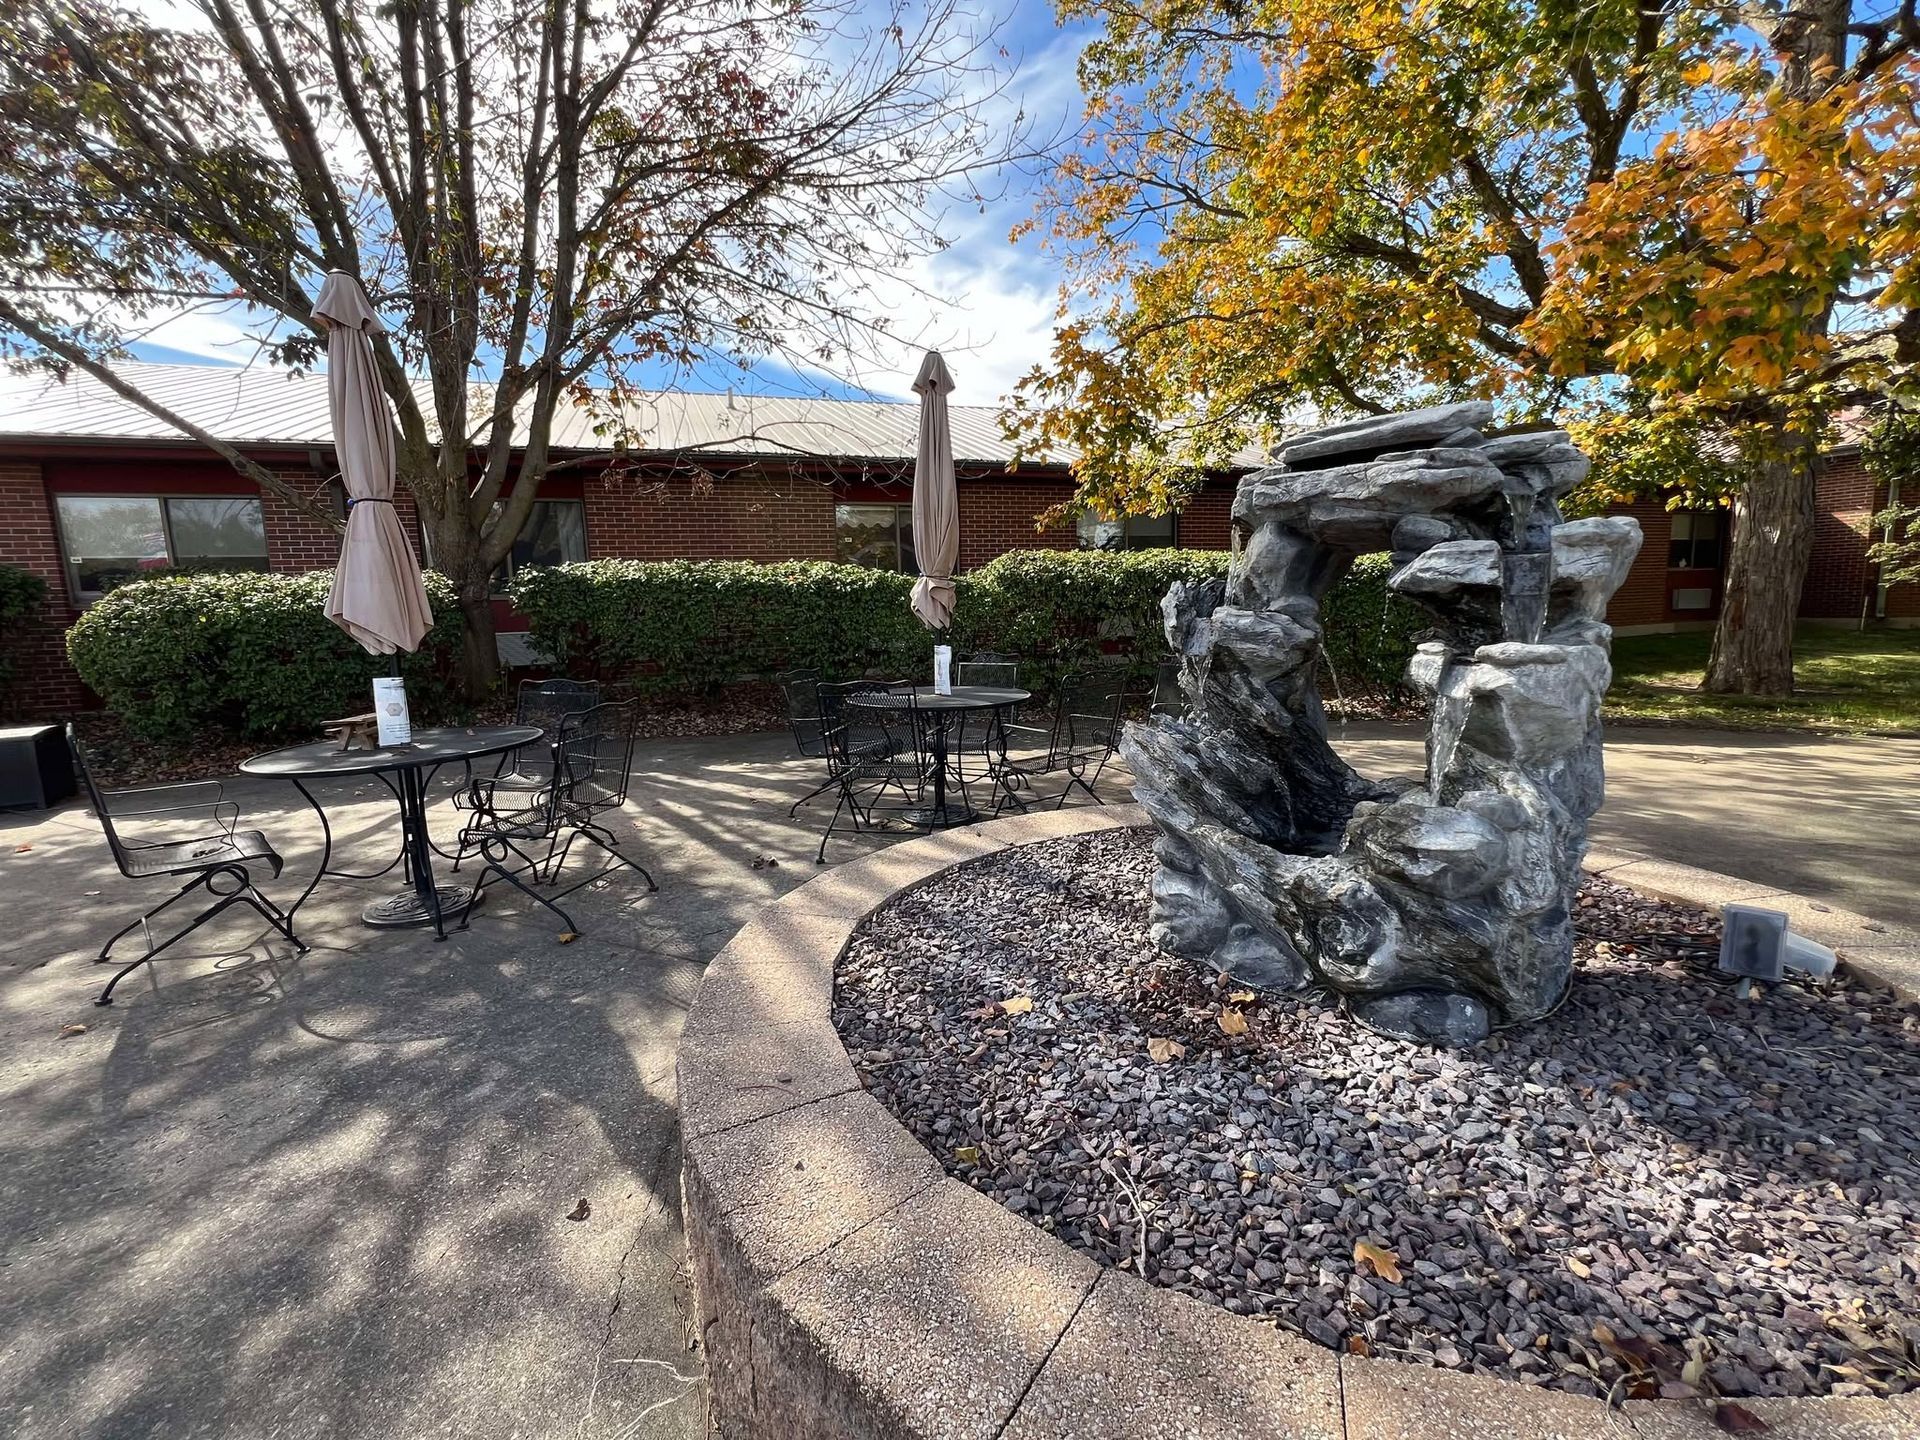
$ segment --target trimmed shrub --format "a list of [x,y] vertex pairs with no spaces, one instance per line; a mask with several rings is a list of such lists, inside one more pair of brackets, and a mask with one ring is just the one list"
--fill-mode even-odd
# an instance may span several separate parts
[[[262,739],[303,738],[325,720],[368,710],[371,678],[388,673],[391,659],[368,655],[322,612],[333,572],[303,574],[168,574],[119,586],[94,603],[67,632],[68,653],[81,677],[135,733],[152,740],[186,740],[213,730]],[[460,640],[460,619],[452,588],[442,576],[430,572],[425,580],[436,623],[416,655],[401,657],[411,707],[417,720],[431,721],[447,711]]]
[[631,684],[645,693],[711,689],[725,682],[805,667],[840,676],[875,671],[916,675],[926,668],[930,637],[908,607],[913,576],[831,562],[643,561],[608,559],[529,570],[517,577],[511,592],[515,606],[529,618],[531,642],[561,674]]
[[0,697],[4,697],[12,685],[16,670],[14,659],[7,651],[12,638],[19,634],[19,627],[37,614],[46,596],[46,584],[41,578],[25,570],[10,566],[0,566]]
[[1008,552],[962,577],[954,627],[956,645],[1024,656],[1041,662],[1054,673],[1097,652],[1115,650],[1131,655],[1148,668],[1168,656],[1159,605],[1170,586],[1178,581],[1197,582],[1224,576],[1230,557],[1224,552],[1164,549],[1129,552],[1031,550]]
[[1432,627],[1432,620],[1416,606],[1388,589],[1386,582],[1393,569],[1391,557],[1383,552],[1357,558],[1345,577],[1329,591],[1322,604],[1323,658],[1320,688],[1324,698],[1379,700],[1398,708],[1414,696],[1406,681],[1406,669],[1420,634]]
[[[909,611],[911,576],[821,561],[784,563],[599,560],[523,572],[512,587],[515,606],[529,618],[532,643],[559,672],[661,694],[703,690],[792,668],[812,668],[843,679],[872,673],[917,677],[927,674],[932,637]],[[1174,581],[1202,581],[1224,575],[1229,558],[1224,552],[1169,550],[1125,552],[1012,551],[961,577],[950,640],[958,653],[986,649],[1037,661],[1025,681],[1039,687],[1077,661],[1119,651],[1147,670],[1169,656],[1160,615],[1160,600]],[[1417,612],[1384,588],[1390,563],[1385,555],[1363,558],[1327,599],[1327,646],[1341,694],[1400,699],[1401,679],[1420,621]]]

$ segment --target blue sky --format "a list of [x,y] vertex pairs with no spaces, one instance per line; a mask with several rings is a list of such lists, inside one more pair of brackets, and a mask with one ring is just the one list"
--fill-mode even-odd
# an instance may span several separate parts
[[[1032,237],[1012,245],[1008,232],[1031,213],[1039,174],[1010,168],[998,177],[998,193],[988,207],[950,204],[941,217],[941,230],[950,247],[882,288],[898,339],[864,363],[802,373],[776,362],[760,362],[746,372],[725,364],[712,364],[677,382],[686,389],[856,398],[906,398],[922,346],[940,347],[956,380],[955,404],[996,404],[1030,367],[1046,358],[1057,299],[1057,269]],[[1073,66],[1087,32],[1058,29],[1050,5],[1014,0],[992,0],[1013,76],[1004,114],[1023,108],[1035,136],[1071,135],[1080,118],[1080,96]],[[246,335],[245,315],[237,309],[183,314],[153,328],[131,348],[139,359],[156,361],[235,365],[253,363],[254,347]],[[664,375],[642,377],[649,383],[665,382]],[[916,288],[939,298],[932,305]]]

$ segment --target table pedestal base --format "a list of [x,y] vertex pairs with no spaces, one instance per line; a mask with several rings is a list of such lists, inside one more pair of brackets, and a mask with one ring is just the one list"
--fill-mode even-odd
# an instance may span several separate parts
[[[433,909],[414,890],[408,889],[388,896],[363,908],[361,918],[367,925],[379,928],[402,928],[428,926],[435,924]],[[440,918],[444,921],[456,920],[484,898],[484,893],[469,885],[440,885],[437,889]]]

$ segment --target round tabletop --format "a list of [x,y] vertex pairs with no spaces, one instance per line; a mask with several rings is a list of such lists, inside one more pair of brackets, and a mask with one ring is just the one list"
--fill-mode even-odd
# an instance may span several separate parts
[[469,760],[522,747],[542,740],[546,732],[534,726],[489,726],[469,728],[449,727],[414,731],[410,745],[393,747],[342,749],[335,739],[274,750],[245,760],[239,767],[242,773],[263,777],[310,778],[364,774]]
[[[1022,703],[1031,699],[1031,692],[1015,688],[955,685],[948,694],[940,694],[931,686],[916,687],[911,693],[913,702],[921,711],[944,711],[989,709]],[[909,696],[899,692],[874,691],[846,696],[844,703],[871,708],[904,708]]]

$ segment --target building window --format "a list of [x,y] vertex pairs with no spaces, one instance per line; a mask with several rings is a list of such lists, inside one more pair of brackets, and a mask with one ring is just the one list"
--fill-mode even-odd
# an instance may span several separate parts
[[918,573],[913,539],[911,506],[884,504],[841,504],[835,506],[836,557],[842,562],[907,573]]
[[495,589],[500,592],[522,570],[532,567],[545,567],[586,560],[587,556],[583,502],[571,500],[536,500],[531,507],[527,520],[504,562],[495,575]]
[[[504,561],[493,572],[492,591],[503,596],[515,576],[526,568],[553,566],[587,559],[583,502],[575,500],[535,500],[523,526]],[[429,567],[433,566],[432,537],[422,523],[423,550]],[[505,502],[496,502],[493,513],[497,515]]]
[[1177,544],[1175,516],[1131,516],[1116,520],[1106,520],[1084,511],[1077,520],[1078,545],[1081,549],[1114,551],[1171,548]]
[[75,598],[96,596],[125,582],[167,570],[198,572],[266,571],[268,558],[261,504],[257,497],[162,497],[63,495],[54,497],[70,587]]
[[1719,510],[1673,512],[1671,518],[1669,569],[1718,569],[1722,559],[1725,513]]

